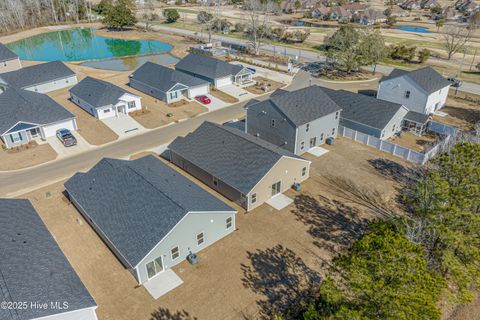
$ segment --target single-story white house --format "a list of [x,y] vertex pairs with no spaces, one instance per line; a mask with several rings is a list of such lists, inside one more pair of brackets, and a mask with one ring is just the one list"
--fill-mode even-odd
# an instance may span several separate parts
[[186,73],[157,64],[150,62],[146,62],[130,75],[129,85],[134,88],[149,95],[168,103],[176,102],[185,98],[193,100],[196,96],[209,94],[210,90],[209,83]]
[[236,84],[244,84],[252,81],[253,71],[241,65],[230,64],[230,63],[220,60],[210,56],[192,53],[190,53],[175,65],[175,69],[192,75],[196,77],[210,82],[216,89],[227,85]]
[[404,105],[411,111],[428,115],[438,110],[444,106],[446,102],[451,82],[446,79],[431,67],[425,67],[412,71],[407,71],[399,69],[394,69],[388,76],[384,77],[380,80],[377,92],[377,98],[388,101]]
[[16,54],[2,43],[0,43],[0,73],[8,72],[17,70],[21,68],[21,63],[18,55]]
[[76,74],[61,61],[53,61],[22,68],[15,71],[0,74],[0,84],[8,85],[34,92],[45,93],[75,85],[77,82]]
[[118,117],[121,115],[127,115],[131,112],[140,110],[142,109],[141,98],[128,91],[108,82],[90,77],[86,77],[69,90],[71,102],[72,101],[83,109],[99,119],[114,117]]
[[7,86],[0,94],[0,136],[6,147],[9,148],[25,144],[34,139],[44,139],[55,136],[58,129],[66,128],[72,131],[77,130],[76,117],[47,95]]
[[97,320],[96,310],[98,306],[60,248],[29,200],[23,199],[0,199],[0,224],[2,228],[0,235],[0,251],[2,255],[0,261],[0,293],[5,307],[0,308],[0,319],[7,320]]
[[221,201],[154,156],[149,156],[130,161],[104,158],[86,173],[77,173],[64,184],[70,200],[98,234],[123,265],[129,270],[139,283],[143,284],[183,261],[192,253],[196,253],[235,231],[235,222],[236,210]]

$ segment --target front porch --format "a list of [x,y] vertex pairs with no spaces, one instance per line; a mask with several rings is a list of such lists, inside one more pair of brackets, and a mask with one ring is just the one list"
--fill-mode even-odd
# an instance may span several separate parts
[[26,144],[33,140],[37,140],[44,139],[43,134],[41,128],[37,125],[20,123],[8,131],[3,135],[1,137],[4,144],[7,149]]
[[253,74],[254,73],[250,70],[246,68],[244,68],[237,74],[232,76],[232,83],[236,85],[242,85],[240,86],[252,84],[253,82],[253,78],[252,80]]

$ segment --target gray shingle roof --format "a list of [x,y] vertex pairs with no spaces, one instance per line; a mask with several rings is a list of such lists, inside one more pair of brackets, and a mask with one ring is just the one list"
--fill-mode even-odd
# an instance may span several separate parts
[[86,77],[81,81],[69,90],[72,94],[88,103],[94,107],[101,107],[109,105],[114,105],[118,102],[119,98],[126,94],[133,94],[124,89],[105,81],[97,79],[90,77]]
[[21,88],[24,88],[68,77],[75,75],[76,74],[61,61],[53,61],[22,68],[18,70],[0,74],[0,76],[7,84]]
[[430,94],[448,86],[452,84],[435,70],[430,67],[425,67],[423,68],[417,69],[409,72],[404,70],[398,69],[394,69],[389,75],[382,78],[380,82],[396,78],[405,75],[417,84],[428,93]]
[[374,98],[374,97],[343,90],[334,90],[325,88],[325,92],[340,106],[342,107],[341,119],[349,120],[382,130],[401,108],[405,108],[400,104],[394,103]]
[[188,72],[211,79],[220,78],[238,74],[244,67],[240,65],[235,65],[209,56],[191,53],[190,53],[176,64],[175,69]]
[[414,111],[409,111],[404,118],[404,119],[409,121],[414,122],[421,124],[425,124],[430,118],[430,115],[428,114],[419,113]]
[[76,117],[60,105],[47,95],[11,87],[7,87],[4,92],[0,93],[0,134],[4,133],[19,122],[25,122],[42,125]]
[[284,155],[294,158],[303,159],[288,151],[234,128],[223,126],[209,122],[205,122],[193,132],[184,137],[178,137],[169,145],[169,149],[210,174],[239,191],[246,195]]
[[68,192],[80,205],[90,218],[101,230],[130,265],[134,267],[162,240],[189,211],[204,212],[234,212],[236,211],[212,195],[153,156],[149,156],[131,161],[110,159],[104,158],[90,170],[85,173],[77,173],[65,183],[65,187]]
[[19,58],[18,57],[18,55],[14,53],[14,52],[4,45],[5,44],[0,43],[0,61],[6,61]]
[[191,87],[203,85],[207,85],[208,82],[195,77],[180,71],[176,70],[157,64],[150,62],[146,62],[131,74],[130,78],[131,78],[160,90],[166,92],[177,84],[182,84],[188,87]]
[[[340,110],[343,109],[325,93],[324,88],[315,85],[289,92],[290,91],[275,91],[270,99],[259,102],[256,106],[260,107],[264,104],[271,104],[275,106],[289,119],[297,126],[299,126]],[[249,107],[255,109],[255,105]]]
[[69,306],[68,310],[39,309],[29,308],[12,311],[0,308],[0,320],[29,320],[65,312],[95,307],[95,302],[73,269],[39,216],[28,200],[20,199],[0,199],[0,224],[1,228],[0,237],[0,301],[25,302],[29,303],[38,301],[50,303],[50,301],[68,302]]

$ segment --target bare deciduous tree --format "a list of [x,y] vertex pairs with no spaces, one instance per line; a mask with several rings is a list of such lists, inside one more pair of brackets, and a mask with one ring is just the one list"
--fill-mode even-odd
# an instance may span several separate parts
[[266,0],[245,0],[244,3],[244,8],[247,13],[247,33],[249,37],[249,43],[253,50],[257,56],[260,52],[260,47],[270,29],[269,26],[270,19],[268,13],[272,12],[274,11],[275,3],[272,1]]
[[447,59],[450,60],[455,53],[462,51],[469,40],[471,39],[474,29],[472,26],[465,27],[459,26],[449,26],[444,29],[443,40],[443,46],[447,52]]

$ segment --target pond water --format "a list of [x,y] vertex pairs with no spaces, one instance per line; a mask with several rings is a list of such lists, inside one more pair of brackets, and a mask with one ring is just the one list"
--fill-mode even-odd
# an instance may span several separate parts
[[95,30],[88,28],[76,28],[73,29],[57,31],[41,34],[14,42],[6,45],[12,50],[23,60],[44,61],[53,61],[57,60],[66,61],[92,60],[146,54],[161,53],[165,53],[173,48],[170,44],[154,40],[128,40],[104,37],[95,34]]
[[432,33],[425,27],[407,26],[394,26],[393,29],[402,30],[402,31],[420,33]]
[[156,63],[162,65],[172,65],[177,63],[179,59],[172,55],[167,53],[161,54],[134,57],[129,57],[96,61],[87,61],[80,64],[80,65],[100,69],[118,71],[128,71],[133,70],[137,68],[144,63],[148,61]]

